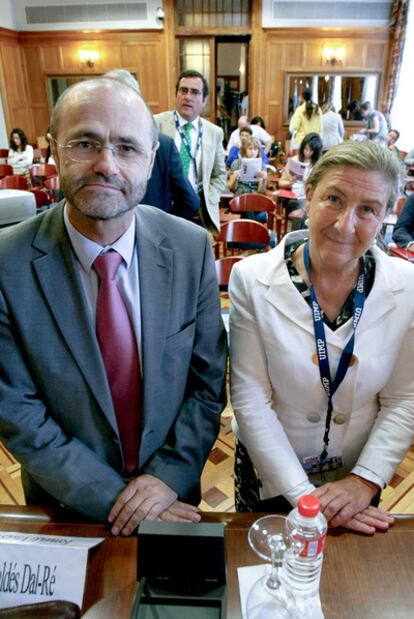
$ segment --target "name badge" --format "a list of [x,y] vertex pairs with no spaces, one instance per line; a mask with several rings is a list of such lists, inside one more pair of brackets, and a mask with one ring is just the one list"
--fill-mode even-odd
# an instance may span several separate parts
[[314,456],[310,456],[302,458],[302,463],[303,467],[308,474],[320,473],[322,472],[333,471],[342,468],[343,464],[341,456],[333,456],[325,459],[322,465],[321,463],[319,454]]
[[88,550],[102,542],[103,538],[64,537],[49,535],[27,534],[16,532],[0,532],[0,608],[54,600],[66,600],[82,606],[88,555]]

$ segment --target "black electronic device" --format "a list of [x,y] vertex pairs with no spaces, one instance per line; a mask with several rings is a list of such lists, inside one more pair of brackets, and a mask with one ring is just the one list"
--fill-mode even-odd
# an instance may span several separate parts
[[162,619],[181,619],[197,617],[197,619],[224,619],[226,612],[226,577],[224,535],[224,525],[217,523],[182,523],[142,522],[138,532],[138,585],[131,619],[157,618]]

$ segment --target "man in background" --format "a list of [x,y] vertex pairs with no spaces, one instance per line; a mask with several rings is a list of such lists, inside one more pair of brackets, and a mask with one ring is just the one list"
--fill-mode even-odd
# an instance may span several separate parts
[[[172,139],[165,135],[158,135],[159,145],[155,156],[154,165],[147,186],[146,193],[142,200],[142,204],[149,204],[167,212],[191,220],[197,215],[200,207],[200,201],[184,172],[179,153]],[[129,71],[122,69],[115,69],[104,74],[104,76],[117,80],[129,86],[141,95],[141,90],[138,82]]]
[[244,128],[249,126],[252,131],[253,137],[257,138],[263,147],[266,154],[268,153],[272,144],[272,136],[264,129],[258,125],[249,125],[249,120],[247,116],[241,116],[238,120],[238,128],[233,131],[228,142],[227,147],[228,153],[233,146],[237,146],[240,142],[240,131]]
[[209,235],[200,227],[141,203],[158,146],[156,126],[144,101],[131,87],[104,76],[75,84],[64,92],[54,108],[49,136],[65,200],[51,210],[1,233],[0,243],[0,438],[21,464],[24,489],[28,504],[62,504],[89,517],[111,523],[112,534],[130,534],[143,519],[197,521],[201,472],[219,429],[219,416],[225,404],[226,340],[221,320],[216,276]]
[[400,151],[396,145],[396,143],[400,137],[400,133],[396,130],[395,129],[391,129],[388,133],[387,138],[387,145],[388,149],[392,151],[400,161],[401,158]]
[[180,153],[185,173],[188,177],[193,187],[200,198],[201,206],[200,214],[203,225],[213,233],[220,231],[219,201],[226,184],[225,156],[223,146],[223,130],[200,116],[206,105],[209,90],[207,82],[200,72],[188,70],[181,73],[176,83],[176,94],[175,109],[154,116],[159,131],[173,138]]

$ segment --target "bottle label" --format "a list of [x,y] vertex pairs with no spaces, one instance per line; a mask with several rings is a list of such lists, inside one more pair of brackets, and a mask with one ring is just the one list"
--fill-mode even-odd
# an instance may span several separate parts
[[311,540],[307,541],[302,539],[300,541],[304,543],[304,547],[300,555],[302,557],[312,558],[316,557],[323,552],[326,538],[326,532],[323,536],[315,540]]

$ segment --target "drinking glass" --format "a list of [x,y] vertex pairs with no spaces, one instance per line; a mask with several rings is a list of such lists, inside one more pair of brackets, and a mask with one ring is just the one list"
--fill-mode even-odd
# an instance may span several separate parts
[[296,602],[293,593],[280,578],[280,572],[282,565],[284,553],[288,550],[297,556],[301,553],[302,544],[289,537],[285,529],[286,517],[277,515],[270,515],[262,517],[254,522],[248,531],[248,540],[251,547],[261,558],[271,563],[270,569],[266,569],[266,574],[257,580],[250,590],[247,600],[246,607],[247,619],[293,619],[297,617]]

